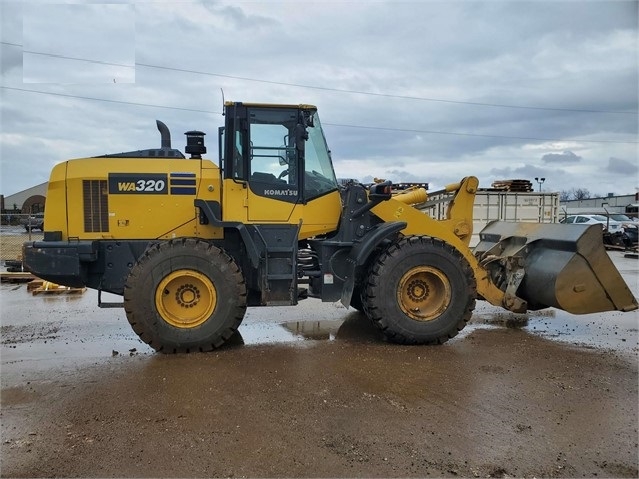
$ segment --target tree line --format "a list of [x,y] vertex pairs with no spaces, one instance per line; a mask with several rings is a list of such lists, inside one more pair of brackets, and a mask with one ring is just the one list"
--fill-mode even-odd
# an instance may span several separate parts
[[560,201],[577,200],[581,200],[588,199],[594,197],[600,197],[597,195],[592,195],[588,189],[584,188],[573,188],[569,190],[560,190]]

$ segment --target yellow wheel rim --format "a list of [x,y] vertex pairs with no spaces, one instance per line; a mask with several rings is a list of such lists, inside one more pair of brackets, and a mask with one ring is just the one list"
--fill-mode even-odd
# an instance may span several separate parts
[[183,269],[172,272],[163,279],[158,286],[155,293],[155,303],[160,316],[169,324],[178,328],[194,328],[205,322],[214,312],[217,302],[217,294],[214,285],[207,276],[195,271]]
[[447,308],[451,301],[451,287],[448,278],[440,270],[427,266],[413,268],[404,274],[400,280],[397,295],[398,304],[403,312],[412,319],[420,321],[431,321],[440,316]]

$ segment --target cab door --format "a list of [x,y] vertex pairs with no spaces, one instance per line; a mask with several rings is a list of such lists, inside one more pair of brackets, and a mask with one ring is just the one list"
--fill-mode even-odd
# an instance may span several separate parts
[[247,202],[249,222],[288,222],[296,205],[301,201],[299,162],[299,157],[295,142],[299,113],[297,109],[281,108],[252,108],[248,107],[248,181]]

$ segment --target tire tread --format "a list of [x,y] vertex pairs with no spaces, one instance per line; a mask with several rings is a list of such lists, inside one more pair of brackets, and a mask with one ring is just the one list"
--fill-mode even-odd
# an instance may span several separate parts
[[[477,295],[476,281],[471,267],[461,253],[453,246],[437,238],[426,236],[406,236],[389,245],[370,266],[365,287],[364,299],[363,304],[365,313],[388,341],[403,344],[442,344],[454,337],[464,328],[471,317],[474,309]],[[463,313],[456,322],[443,334],[432,336],[419,336],[407,334],[394,327],[394,319],[383,315],[378,305],[383,298],[380,298],[387,270],[400,254],[406,254],[407,250],[412,248],[421,250],[428,249],[440,252],[454,259],[461,268],[461,272],[467,280],[467,284],[465,293],[466,301],[463,307]]]
[[[131,270],[124,287],[124,307],[128,321],[134,331],[140,339],[158,352],[167,353],[187,353],[194,350],[205,352],[211,351],[220,347],[237,331],[245,315],[247,294],[245,281],[239,267],[229,255],[221,249],[203,240],[192,238],[180,238],[151,245],[138,260]],[[181,249],[185,251],[196,251],[200,257],[209,259],[211,263],[217,264],[228,276],[227,280],[238,293],[236,303],[233,307],[229,323],[217,336],[214,340],[201,344],[176,347],[164,344],[150,328],[148,319],[140,318],[140,299],[134,294],[140,287],[150,263],[160,255],[171,255],[172,251]]]

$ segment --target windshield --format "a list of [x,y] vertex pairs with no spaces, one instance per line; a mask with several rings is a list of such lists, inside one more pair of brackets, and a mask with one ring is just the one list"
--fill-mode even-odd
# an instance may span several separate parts
[[329,152],[317,112],[311,112],[312,121],[309,121],[308,132],[308,139],[305,146],[305,179],[304,194],[306,200],[311,199],[337,189],[338,187]]

